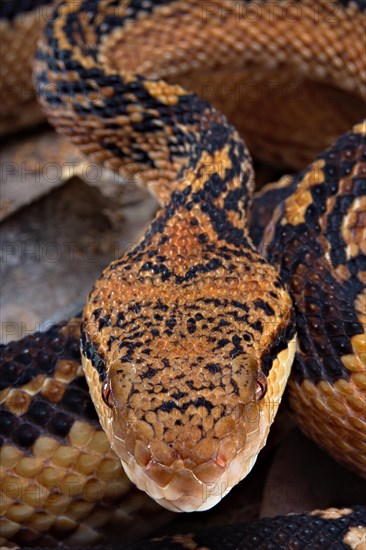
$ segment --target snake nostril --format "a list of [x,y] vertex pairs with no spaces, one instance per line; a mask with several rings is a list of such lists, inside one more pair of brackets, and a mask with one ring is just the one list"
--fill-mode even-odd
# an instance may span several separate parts
[[267,391],[267,381],[266,377],[262,371],[259,371],[256,387],[256,400],[259,401],[264,397]]
[[105,380],[102,386],[102,398],[106,405],[111,408],[113,407],[113,399],[109,380]]

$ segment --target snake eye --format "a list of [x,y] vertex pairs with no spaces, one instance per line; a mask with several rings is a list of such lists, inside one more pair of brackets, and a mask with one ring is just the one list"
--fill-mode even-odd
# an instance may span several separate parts
[[113,407],[113,401],[110,384],[109,380],[105,380],[102,386],[102,398],[106,405],[111,408]]
[[267,389],[267,381],[266,377],[262,371],[259,371],[256,387],[256,400],[259,401],[265,396]]

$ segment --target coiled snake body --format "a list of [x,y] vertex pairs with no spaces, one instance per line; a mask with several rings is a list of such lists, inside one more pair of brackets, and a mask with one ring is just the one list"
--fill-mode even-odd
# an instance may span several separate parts
[[[156,195],[162,207],[144,237],[127,255],[111,264],[94,285],[82,317],[82,360],[91,395],[101,423],[128,476],[161,505],[175,511],[207,510],[249,472],[266,440],[290,372],[296,347],[295,320],[298,334],[297,352],[289,387],[290,404],[302,428],[336,457],[362,475],[366,474],[365,443],[365,306],[366,260],[365,256],[366,124],[359,121],[290,183],[264,235],[261,256],[252,243],[248,229],[254,181],[250,156],[236,130],[217,109],[180,85],[166,82],[174,79],[174,61],[190,48],[193,67],[220,71],[227,62],[246,76],[253,64],[285,73],[296,69],[303,79],[339,88],[358,97],[351,119],[363,109],[365,96],[365,58],[360,54],[365,23],[363,2],[333,5],[336,24],[327,22],[330,3],[305,0],[298,5],[305,11],[297,28],[298,39],[289,40],[294,24],[276,12],[287,3],[275,2],[272,20],[267,20],[267,3],[253,4],[262,9],[262,35],[249,39],[253,24],[236,14],[234,3],[211,2],[211,19],[202,16],[202,5],[192,0],[115,2],[111,0],[78,0],[59,2],[37,51],[35,74],[37,92],[49,120],[89,156],[115,171],[136,174]],[[316,9],[322,20],[319,35],[313,37],[310,15]],[[268,148],[270,158],[277,158],[283,144],[273,139]],[[186,36],[169,47],[171,33],[183,28]],[[255,141],[263,146],[265,132],[259,128]],[[322,39],[330,36],[330,47],[322,47]],[[204,41],[209,37],[211,47],[205,54]],[[151,50],[141,46],[144,39]],[[182,82],[189,80],[183,70]]]

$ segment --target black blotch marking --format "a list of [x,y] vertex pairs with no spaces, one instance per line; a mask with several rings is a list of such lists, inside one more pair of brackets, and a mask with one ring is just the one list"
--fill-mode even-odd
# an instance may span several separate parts
[[190,335],[195,333],[197,328],[196,324],[196,320],[192,317],[187,320],[187,329]]
[[39,398],[34,398],[28,410],[27,415],[31,421],[41,426],[45,426],[49,420],[51,416],[52,412],[52,406],[42,400],[38,397]]
[[261,335],[263,332],[263,325],[261,321],[259,320],[257,320],[257,321],[251,324],[250,325],[253,330],[258,331]]
[[271,316],[275,313],[273,309],[268,303],[261,299],[257,299],[254,303],[255,310],[256,309],[262,309],[265,314],[269,316]]
[[218,364],[214,363],[208,363],[205,367],[210,373],[214,374],[218,373],[222,371],[221,367]]
[[171,330],[173,330],[177,323],[176,319],[175,317],[171,317],[170,319],[166,321],[166,326]]
[[98,322],[98,326],[99,330],[100,330],[111,325],[111,319],[109,315],[107,315],[105,316],[100,318]]
[[40,436],[40,431],[35,427],[31,424],[27,423],[23,423],[17,427],[13,435],[13,439],[18,445],[22,447],[27,448],[31,447],[36,440]]
[[65,437],[69,432],[75,420],[70,416],[63,413],[58,413],[49,421],[48,426],[49,431],[55,435],[61,437]]
[[100,381],[103,382],[106,377],[106,368],[104,359],[100,355],[96,350],[93,345],[89,340],[85,332],[82,329],[81,342],[81,347],[83,355],[89,360],[90,360],[92,365],[98,372]]
[[3,436],[8,436],[12,433],[19,422],[19,420],[16,415],[8,411],[2,409],[1,411],[0,418],[0,434]]
[[142,374],[141,377],[143,379],[147,378],[150,379],[154,377],[157,372],[157,370],[151,367],[149,367],[147,371]]
[[209,414],[214,407],[214,406],[211,402],[207,400],[203,397],[200,397],[193,401],[194,400],[192,400],[182,405],[181,410],[184,412],[192,405],[197,408],[201,407],[205,407],[207,410]]
[[282,327],[279,331],[277,336],[267,351],[263,354],[262,359],[262,363],[261,367],[264,374],[268,377],[270,371],[274,360],[278,355],[281,351],[287,348],[289,343],[295,335],[296,330],[296,326],[293,318],[285,330]]
[[220,349],[224,347],[231,342],[229,341],[231,340],[229,340],[225,338],[221,339],[220,339],[217,344],[217,349]]

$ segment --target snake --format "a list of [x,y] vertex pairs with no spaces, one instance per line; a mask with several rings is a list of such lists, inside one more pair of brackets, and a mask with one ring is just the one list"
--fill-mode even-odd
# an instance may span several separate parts
[[[258,520],[251,523],[214,528],[197,533],[191,533],[160,537],[156,537],[146,541],[132,542],[121,545],[112,545],[94,546],[95,550],[220,550],[224,548],[234,548],[238,550],[286,550],[290,548],[314,548],[321,549],[334,548],[363,550],[366,536],[365,515],[364,507],[356,506],[352,508],[315,510],[308,514],[294,514]],[[82,546],[75,546],[74,550],[84,550]],[[31,550],[30,547],[23,550]]]
[[[132,482],[169,511],[205,511],[219,502],[251,470],[266,440],[286,386],[290,408],[302,430],[343,464],[366,477],[365,405],[366,167],[366,122],[358,119],[365,110],[364,2],[256,2],[211,2],[203,12],[202,4],[193,0],[130,1],[100,0],[62,0],[56,5],[38,46],[34,68],[36,92],[48,120],[87,156],[115,172],[133,174],[158,198],[161,208],[143,237],[128,253],[107,267],[92,289],[79,324],[82,365],[98,418],[111,446]],[[258,86],[274,71],[286,76],[295,74],[309,92],[323,88],[340,106],[346,93],[354,96],[354,110],[335,110],[333,125],[320,118],[329,147],[304,169],[280,187],[281,199],[274,212],[270,188],[260,199],[272,216],[254,245],[249,225],[261,226],[253,211],[254,171],[250,154],[238,131],[218,107],[195,93],[199,71],[225,79],[228,68],[244,79],[262,66]],[[5,454],[11,470],[18,459],[16,446],[47,460],[59,450],[60,438],[69,438],[78,449],[90,445],[92,416],[84,387],[80,410],[66,384],[82,384],[75,354],[67,356],[74,324],[60,326],[23,343],[4,346],[6,373],[2,396],[7,415],[7,436],[13,439]],[[297,166],[320,144],[313,126],[304,144],[290,111],[287,118],[294,135],[268,135],[268,125],[246,121],[261,155],[274,160],[290,155]],[[43,438],[36,412],[46,400],[67,410]],[[42,361],[39,342],[53,350],[53,361]],[[75,421],[74,411],[89,422]],[[337,137],[346,121],[348,131]]]

